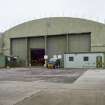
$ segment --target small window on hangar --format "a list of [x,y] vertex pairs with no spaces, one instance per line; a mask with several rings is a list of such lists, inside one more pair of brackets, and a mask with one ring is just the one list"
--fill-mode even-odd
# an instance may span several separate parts
[[86,55],[83,59],[83,61],[89,61],[89,57],[87,56]]
[[70,56],[72,57],[69,57],[69,61],[73,62],[74,61],[74,57]]

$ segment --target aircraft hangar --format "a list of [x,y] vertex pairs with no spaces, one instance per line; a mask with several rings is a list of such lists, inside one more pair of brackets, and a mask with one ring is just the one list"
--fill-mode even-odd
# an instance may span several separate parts
[[23,66],[27,66],[30,64],[34,66],[40,65],[40,66],[44,65],[44,56],[47,55],[49,59],[55,55],[62,55],[62,58],[65,53],[73,53],[78,52],[76,53],[87,52],[105,52],[105,26],[104,24],[93,21],[83,19],[67,17],[49,17],[51,18],[46,18],[38,19],[23,23],[16,26],[4,32],[3,38],[3,45],[1,49],[1,51],[4,55],[11,56],[18,56],[21,60]]

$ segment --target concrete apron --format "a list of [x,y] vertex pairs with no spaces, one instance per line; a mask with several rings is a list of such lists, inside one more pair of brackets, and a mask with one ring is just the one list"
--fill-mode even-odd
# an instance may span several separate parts
[[[40,81],[34,82],[13,82],[8,81],[4,83],[4,82],[0,82],[0,84],[2,83],[2,87],[0,87],[1,90],[2,89],[1,95],[3,92],[4,97],[3,99],[3,95],[0,99],[0,105],[105,105],[105,71],[103,70],[89,70],[76,81],[72,84],[54,83],[49,83]],[[8,90],[10,91],[7,92],[7,89]],[[6,94],[5,92],[6,91]]]

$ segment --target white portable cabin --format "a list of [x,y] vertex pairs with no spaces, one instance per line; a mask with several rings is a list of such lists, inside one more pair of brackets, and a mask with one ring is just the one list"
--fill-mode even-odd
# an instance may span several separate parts
[[96,52],[98,53],[94,52],[95,53],[91,52],[93,53],[78,53],[64,54],[64,68],[103,68],[105,64],[105,61],[104,63],[105,60],[104,61],[105,58],[105,54],[104,53]]

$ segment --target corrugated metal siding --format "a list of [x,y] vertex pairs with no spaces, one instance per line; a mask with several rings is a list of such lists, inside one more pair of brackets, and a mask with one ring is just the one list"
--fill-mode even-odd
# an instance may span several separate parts
[[51,36],[53,37],[48,37],[47,41],[48,39],[47,44],[47,49],[49,57],[52,57],[53,55],[62,54],[66,51],[66,36]]
[[91,43],[91,39],[89,34],[85,34],[81,35],[80,34],[78,35],[69,35],[69,52],[89,52],[91,48],[90,49]]
[[45,48],[44,45],[45,47],[44,41],[44,37],[36,37],[34,38],[29,38],[29,44],[30,48]]
[[17,39],[12,39],[11,42],[11,49],[12,51],[11,52],[13,56],[19,56],[19,57],[22,61],[23,64],[26,64],[27,54],[27,50],[26,39],[24,38],[19,39],[21,38]]

